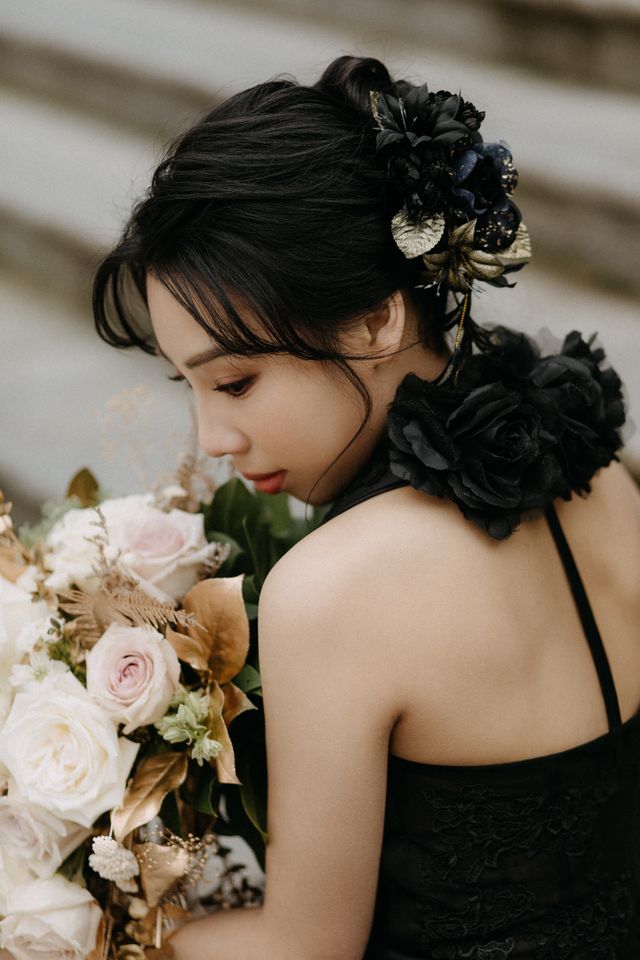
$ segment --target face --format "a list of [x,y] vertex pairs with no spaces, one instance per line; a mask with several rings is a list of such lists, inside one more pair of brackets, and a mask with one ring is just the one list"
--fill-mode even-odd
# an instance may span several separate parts
[[310,494],[320,477],[356,433],[364,417],[363,403],[353,386],[339,373],[318,361],[298,359],[287,354],[248,357],[224,355],[213,358],[206,357],[216,343],[158,280],[151,273],[147,279],[148,307],[159,348],[191,386],[196,408],[199,446],[209,457],[231,456],[234,468],[242,474],[266,474],[286,470],[282,489],[297,498],[315,504],[330,503],[368,457],[384,429],[388,386],[376,373],[379,367],[360,360],[354,367],[369,389],[373,401],[372,420],[352,445],[327,472]]

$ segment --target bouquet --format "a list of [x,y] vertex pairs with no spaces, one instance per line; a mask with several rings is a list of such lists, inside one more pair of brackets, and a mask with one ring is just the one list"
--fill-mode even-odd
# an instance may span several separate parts
[[[263,889],[248,882],[241,864],[229,864],[225,835],[244,839],[263,868],[266,836],[266,774],[264,730],[256,628],[259,591],[270,568],[310,527],[290,514],[287,495],[252,493],[237,476],[200,497],[193,470],[184,464],[175,481],[154,492],[114,498],[104,497],[90,471],[82,470],[72,479],[64,503],[47,507],[42,524],[14,532],[9,503],[0,498],[0,945],[17,959],[135,960],[162,956],[167,935],[191,917],[216,909],[260,904]],[[208,863],[218,862],[218,882],[208,895],[200,894]]]

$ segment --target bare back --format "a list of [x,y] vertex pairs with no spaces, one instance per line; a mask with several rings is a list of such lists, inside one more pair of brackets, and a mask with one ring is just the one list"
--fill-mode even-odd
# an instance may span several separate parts
[[[369,573],[361,588],[371,592],[371,629],[386,636],[388,643],[376,647],[366,669],[394,687],[399,712],[388,743],[391,753],[422,763],[463,764],[499,763],[559,752],[608,732],[604,703],[593,661],[561,560],[545,517],[523,523],[506,541],[496,541],[462,518],[455,504],[428,497],[408,486],[382,493],[353,507],[327,525],[335,546],[358,543],[371,557],[384,541],[391,562],[378,566],[378,576]],[[640,491],[622,464],[614,462],[594,476],[590,495],[555,502],[557,514],[579,570],[609,658],[623,722],[640,708]]]

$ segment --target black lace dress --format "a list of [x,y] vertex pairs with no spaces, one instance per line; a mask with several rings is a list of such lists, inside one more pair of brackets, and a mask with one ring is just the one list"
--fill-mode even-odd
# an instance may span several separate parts
[[[513,762],[470,766],[418,763],[389,754],[386,811],[375,914],[365,960],[587,960],[640,960],[640,711],[623,723],[607,657],[579,574],[552,504],[545,513],[574,597],[599,678],[610,732],[566,751]],[[324,515],[323,523],[369,497],[408,483],[391,473],[381,447]]]

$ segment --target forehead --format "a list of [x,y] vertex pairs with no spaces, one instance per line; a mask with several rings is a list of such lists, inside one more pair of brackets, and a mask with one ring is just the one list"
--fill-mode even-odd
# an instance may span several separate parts
[[158,347],[158,352],[174,363],[181,364],[188,358],[214,346],[215,342],[213,336],[207,332],[165,286],[159,279],[149,272],[146,279],[147,301],[151,322]]

